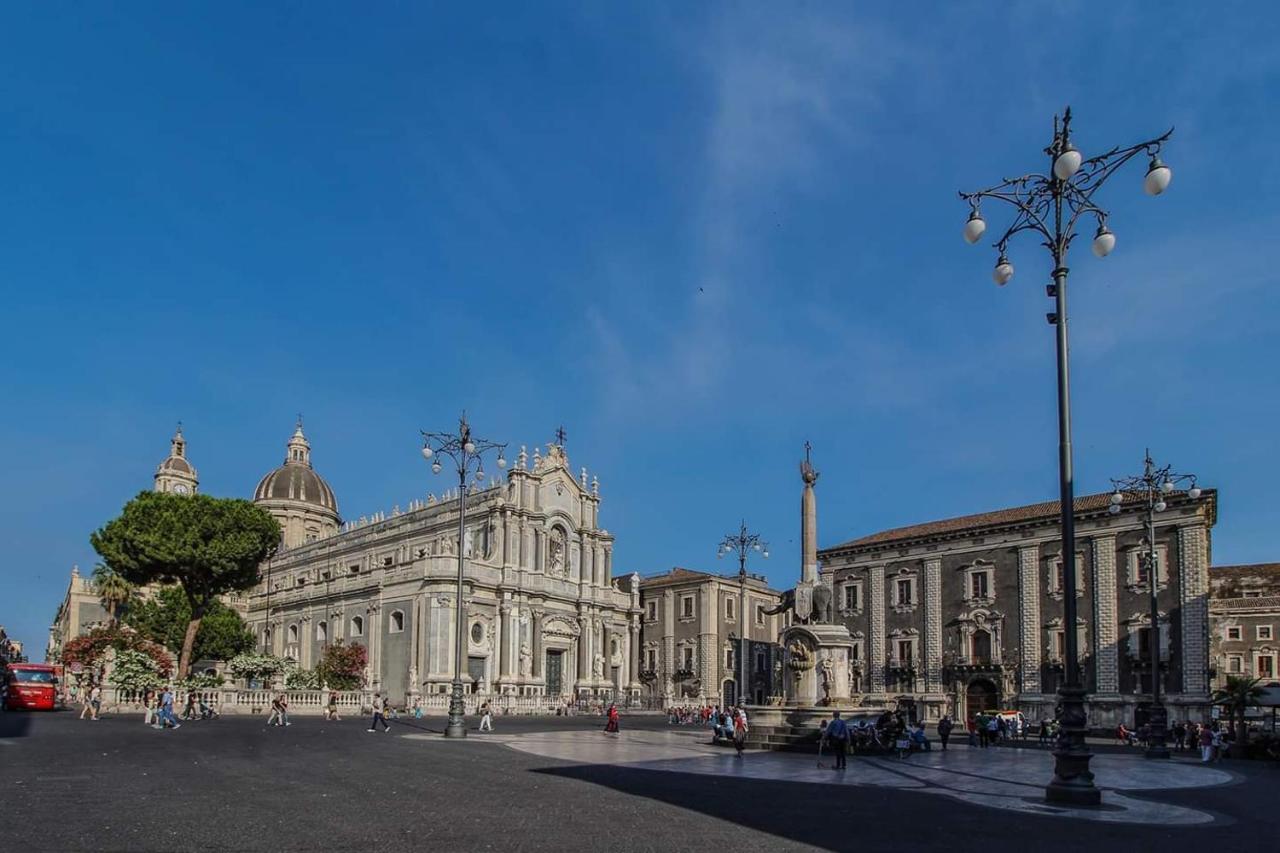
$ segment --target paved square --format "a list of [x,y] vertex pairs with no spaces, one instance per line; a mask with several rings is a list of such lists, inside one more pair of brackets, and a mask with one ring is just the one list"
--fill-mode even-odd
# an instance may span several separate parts
[[258,717],[187,723],[178,731],[154,732],[132,715],[92,723],[62,714],[0,714],[0,786],[8,812],[33,830],[32,848],[55,850],[631,850],[974,849],[1015,839],[1037,849],[1202,849],[1208,844],[1245,850],[1269,848],[1280,828],[1274,804],[1275,768],[1243,762],[1203,768],[1186,759],[1155,766],[1135,754],[1106,752],[1094,761],[1109,806],[1085,817],[1046,808],[1037,797],[1049,756],[1035,750],[956,750],[906,759],[853,759],[844,775],[818,768],[814,755],[760,753],[737,758],[730,751],[707,745],[702,731],[669,726],[659,717],[626,717],[621,737],[605,736],[595,718],[499,718],[496,733],[453,742],[438,737],[443,720],[396,721],[389,733],[367,734],[367,720],[298,718],[289,729],[268,729]]

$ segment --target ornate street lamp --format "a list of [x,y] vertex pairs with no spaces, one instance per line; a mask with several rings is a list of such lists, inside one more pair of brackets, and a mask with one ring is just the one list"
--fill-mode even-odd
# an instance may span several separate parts
[[473,437],[465,412],[461,416],[457,434],[423,432],[422,456],[430,463],[433,473],[438,474],[444,469],[440,458],[445,457],[451,460],[459,476],[458,505],[457,587],[455,605],[455,658],[448,721],[445,731],[445,737],[465,737],[462,667],[466,632],[464,624],[465,611],[463,605],[465,568],[466,502],[469,476],[479,484],[484,478],[483,455],[494,448],[498,451],[496,463],[500,470],[506,466],[504,452],[506,445]]
[[764,559],[769,558],[768,544],[757,534],[749,532],[743,520],[738,532],[727,535],[718,546],[717,557],[722,559],[726,554],[737,553],[739,564],[739,601],[738,614],[739,622],[738,699],[739,704],[747,704],[744,695],[748,682],[748,671],[747,660],[749,652],[749,641],[748,636],[749,626],[746,609],[746,587],[747,583],[746,562],[751,551],[759,552]]
[[1144,470],[1141,475],[1112,480],[1115,490],[1111,497],[1109,512],[1114,515],[1119,514],[1126,500],[1142,501],[1145,509],[1146,531],[1144,561],[1148,577],[1151,622],[1149,647],[1152,678],[1152,702],[1148,722],[1149,732],[1146,758],[1170,758],[1170,752],[1167,746],[1167,711],[1162,704],[1160,690],[1160,645],[1158,600],[1158,558],[1155,542],[1155,515],[1167,509],[1166,498],[1181,485],[1186,485],[1186,495],[1194,501],[1202,495],[1195,475],[1174,473],[1170,465],[1157,469],[1148,450],[1145,455]]
[[1034,173],[1007,179],[987,189],[959,195],[971,208],[962,234],[968,243],[977,243],[987,228],[981,213],[981,203],[989,199],[1009,204],[1016,210],[1012,224],[993,245],[999,255],[992,274],[997,285],[1006,285],[1015,272],[1005,253],[1010,239],[1021,232],[1032,232],[1040,237],[1053,258],[1052,283],[1047,286],[1047,295],[1055,300],[1055,310],[1047,315],[1048,322],[1056,327],[1060,499],[1064,576],[1065,678],[1059,691],[1061,735],[1055,753],[1055,776],[1045,789],[1047,801],[1083,805],[1097,805],[1102,799],[1088,766],[1092,757],[1085,742],[1087,719],[1078,664],[1076,582],[1073,566],[1075,551],[1073,465],[1071,439],[1067,308],[1066,297],[1068,251],[1081,216],[1092,216],[1097,225],[1092,251],[1101,258],[1115,247],[1115,237],[1107,227],[1107,213],[1093,202],[1095,193],[1117,169],[1140,153],[1151,157],[1144,183],[1146,193],[1157,196],[1168,187],[1172,172],[1157,157],[1173,129],[1156,138],[1086,159],[1074,148],[1071,137],[1071,112],[1069,107],[1060,118],[1055,116],[1053,140],[1044,152],[1050,160],[1047,174]]

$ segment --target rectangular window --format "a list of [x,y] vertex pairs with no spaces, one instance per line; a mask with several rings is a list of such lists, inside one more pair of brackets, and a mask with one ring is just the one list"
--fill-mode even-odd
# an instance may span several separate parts
[[1229,626],[1226,630],[1226,639],[1236,641],[1242,640],[1242,628],[1238,626]]
[[731,597],[725,599],[725,619],[732,621],[736,619],[736,599]]
[[652,622],[657,620],[657,601],[649,601],[647,604],[647,620]]
[[1140,628],[1137,633],[1138,645],[1138,656],[1143,659],[1149,658],[1151,653],[1151,628]]
[[850,660],[854,662],[860,660],[861,643],[855,641],[850,650]]
[[1256,639],[1262,641],[1270,641],[1273,637],[1272,625],[1260,625],[1256,627]]
[[1228,672],[1237,674],[1243,672],[1243,658],[1238,655],[1233,655],[1228,657],[1227,661],[1228,665]]
[[850,610],[858,610],[860,605],[859,598],[860,587],[855,584],[847,584],[844,588],[844,608]]
[[656,671],[656,649],[647,649],[645,653],[646,666],[646,670],[651,672]]
[[1054,660],[1063,660],[1065,656],[1065,631],[1054,631],[1053,638]]
[[971,597],[976,598],[987,598],[989,591],[989,574],[985,571],[981,572],[976,572],[971,575]]
[[896,583],[896,603],[902,605],[912,604],[912,581],[909,579],[899,579]]
[[1274,678],[1276,674],[1276,657],[1273,655],[1258,655],[1255,659],[1256,666],[1254,676],[1268,681]]
[[685,645],[681,650],[682,669],[691,671],[693,668],[693,648]]
[[1054,589],[1058,591],[1064,590],[1065,584],[1065,576],[1063,564],[1060,560],[1055,564],[1054,573]]
[[757,603],[755,610],[755,621],[757,625],[763,626],[765,623],[765,606]]
[[1254,589],[1248,590],[1243,590],[1243,598],[1257,598],[1262,597],[1262,591]]
[[681,614],[682,618],[694,618],[694,598],[691,596],[686,596],[681,599]]
[[733,671],[735,666],[733,649],[726,649],[724,655],[725,663],[724,663],[726,670]]
[[897,647],[899,661],[904,665],[910,664],[913,659],[913,641],[909,640],[898,640]]

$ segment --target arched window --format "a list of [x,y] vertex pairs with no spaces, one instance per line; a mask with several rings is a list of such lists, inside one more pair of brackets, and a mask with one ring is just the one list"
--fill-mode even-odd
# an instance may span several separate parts
[[401,633],[404,629],[404,615],[402,611],[396,610],[391,613],[389,627],[390,633]]
[[316,628],[316,639],[321,642],[325,642],[328,640],[327,621],[318,621]]
[[293,624],[288,627],[287,637],[289,643],[298,643],[299,630],[297,624]]
[[990,661],[992,654],[992,641],[991,634],[985,630],[977,630],[972,634],[971,644],[972,658],[975,663],[986,663]]
[[362,617],[358,616],[353,616],[351,620],[351,635],[354,637],[359,637],[363,636],[364,621]]

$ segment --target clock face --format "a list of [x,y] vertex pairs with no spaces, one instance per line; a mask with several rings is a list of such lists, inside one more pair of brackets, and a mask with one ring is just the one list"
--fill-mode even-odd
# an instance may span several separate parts
[[179,494],[186,494],[188,490],[187,486],[184,484],[178,484],[174,486],[174,491]]

